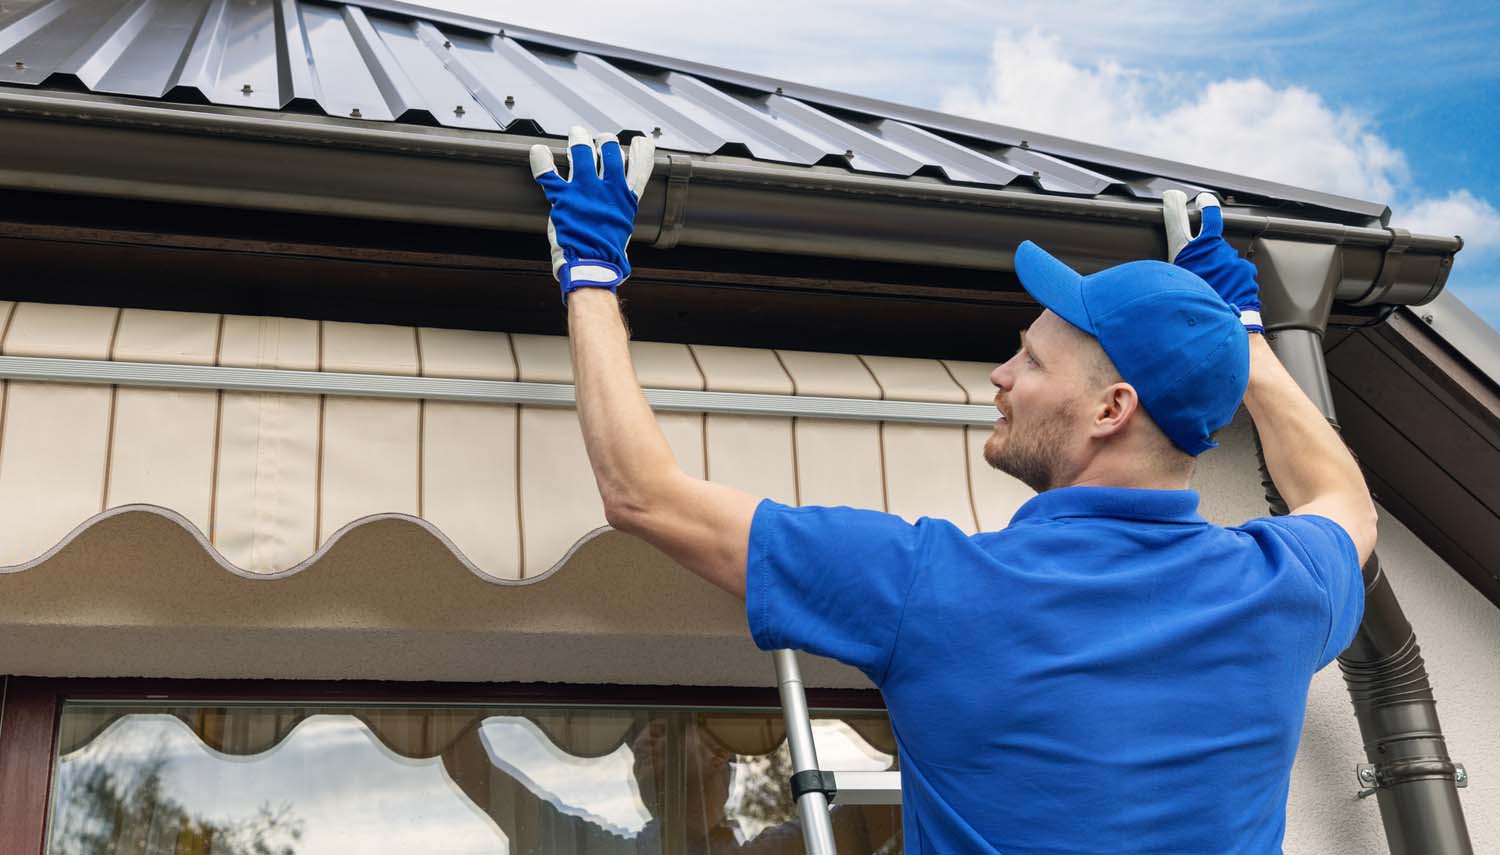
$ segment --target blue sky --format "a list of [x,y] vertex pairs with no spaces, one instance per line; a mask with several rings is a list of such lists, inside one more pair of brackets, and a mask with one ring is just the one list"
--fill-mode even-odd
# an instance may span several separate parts
[[1418,232],[1460,234],[1466,239],[1448,286],[1493,326],[1500,327],[1500,21],[1500,6],[1471,3],[1263,2],[1259,4],[1173,4],[1153,0],[976,2],[972,0],[836,0],[761,0],[754,4],[713,4],[693,13],[676,0],[500,5],[493,0],[444,0],[431,6],[658,53],[990,120],[1390,204],[1395,224]]

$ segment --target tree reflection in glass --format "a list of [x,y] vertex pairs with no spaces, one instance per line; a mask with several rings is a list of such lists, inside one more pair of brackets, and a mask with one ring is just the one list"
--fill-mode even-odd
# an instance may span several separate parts
[[[379,855],[414,852],[681,855],[802,852],[801,834],[787,784],[790,769],[777,711],[698,712],[693,710],[248,705],[214,706],[68,704],[64,706],[47,853],[53,855]],[[864,770],[891,769],[895,760],[864,737],[893,751],[888,729],[879,715],[853,714],[845,719],[815,719],[817,744],[825,767]],[[839,806],[833,812],[840,853],[899,852],[899,808]]]

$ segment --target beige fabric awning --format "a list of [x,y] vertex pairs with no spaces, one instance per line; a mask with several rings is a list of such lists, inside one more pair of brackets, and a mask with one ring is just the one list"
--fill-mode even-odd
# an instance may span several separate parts
[[[355,525],[394,514],[420,521],[446,540],[473,569],[495,580],[532,580],[557,567],[576,546],[605,527],[574,411],[559,407],[9,380],[0,393],[0,569],[29,568],[109,510],[137,504],[169,509],[191,524],[222,563],[252,573],[277,573],[305,566]],[[557,383],[572,383],[566,338],[306,320],[26,303],[0,303],[0,354],[11,356]],[[980,456],[985,427],[666,411],[658,419],[682,467],[694,474],[792,504],[846,504],[950,519],[968,531],[1002,526],[1030,491],[986,467]],[[644,387],[956,403],[989,403],[988,365],[947,361],[636,342],[631,353]]]
[[[742,605],[632,537],[608,532],[573,409],[555,406],[149,385],[9,379],[0,384],[0,673],[76,676],[264,677],[726,685],[773,685],[771,663],[747,638]],[[141,364],[165,374],[226,369],[286,369],[284,377],[427,378],[559,384],[572,382],[565,338],[272,318],[0,302],[0,357],[116,372]],[[951,519],[967,530],[1001,527],[1031,491],[984,465],[979,452],[988,427],[674,410],[658,416],[681,465],[692,473],[791,503],[841,503]],[[636,342],[632,358],[646,387],[793,396],[777,400],[991,402],[987,364]],[[802,670],[810,685],[867,687],[864,675],[832,661],[809,659]]]

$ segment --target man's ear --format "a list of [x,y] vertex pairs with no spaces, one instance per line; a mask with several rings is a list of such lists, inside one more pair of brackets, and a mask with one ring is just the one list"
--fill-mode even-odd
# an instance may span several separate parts
[[1099,439],[1122,432],[1139,409],[1139,399],[1135,389],[1128,383],[1122,381],[1111,384],[1101,390],[1091,427],[1092,434]]

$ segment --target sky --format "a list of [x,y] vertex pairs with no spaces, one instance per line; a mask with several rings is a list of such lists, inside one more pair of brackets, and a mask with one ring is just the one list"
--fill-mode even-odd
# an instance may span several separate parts
[[1448,287],[1493,326],[1500,327],[1500,49],[1500,3],[1263,2],[1256,4],[1165,3],[1154,0],[980,2],[976,0],[785,0],[687,5],[671,0],[506,4],[493,0],[441,0],[425,6],[956,114],[1388,204],[1394,225],[1429,234],[1461,234],[1465,240]]

